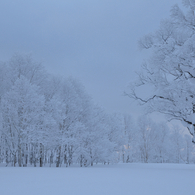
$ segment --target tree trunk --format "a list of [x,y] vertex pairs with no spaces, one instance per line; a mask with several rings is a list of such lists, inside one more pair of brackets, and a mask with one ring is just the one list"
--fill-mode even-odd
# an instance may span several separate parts
[[56,166],[57,167],[61,166],[60,165],[61,157],[61,146],[59,146],[57,159]]
[[43,167],[43,145],[44,144],[40,143],[40,167]]

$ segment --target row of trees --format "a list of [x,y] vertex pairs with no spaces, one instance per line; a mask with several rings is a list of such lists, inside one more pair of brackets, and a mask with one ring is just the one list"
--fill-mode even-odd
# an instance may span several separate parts
[[195,163],[195,147],[193,143],[192,144],[192,139],[191,135],[187,134],[186,130],[179,126],[173,125],[169,127],[166,123],[162,122],[160,123],[156,123],[149,118],[143,116],[138,119],[136,123],[134,123],[130,116],[125,116],[123,119],[124,123],[124,127],[123,129],[125,138],[124,141],[125,144],[120,153],[121,161],[128,163],[129,162],[141,162],[146,163],[150,162],[155,163]]
[[35,166],[39,165],[41,167],[46,164],[51,164],[55,163],[58,168],[62,163],[69,167],[73,163],[78,163],[82,166],[93,165],[94,162],[100,162],[109,163],[115,161],[115,154],[118,147],[120,135],[115,135],[120,131],[116,131],[117,125],[112,117],[105,114],[102,109],[95,105],[85,91],[82,85],[77,81],[71,78],[66,79],[52,76],[46,73],[43,67],[37,63],[29,56],[14,55],[9,62],[0,64],[0,137],[0,161],[15,166],[26,166],[30,164]]
[[7,166],[54,166],[58,167],[63,166],[70,166],[77,163],[81,166],[93,166],[94,163],[113,163],[121,161],[126,162],[165,162],[188,163],[195,162],[194,157],[194,150],[189,135],[184,137],[180,134],[178,130],[172,130],[164,124],[156,124],[146,117],[141,117],[136,124],[129,115],[121,115],[117,114],[109,115],[104,112],[101,108],[94,104],[90,97],[86,93],[84,88],[79,82],[72,78],[66,79],[49,75],[39,63],[34,62],[31,56],[14,55],[9,61],[0,63],[0,163],[6,163]]

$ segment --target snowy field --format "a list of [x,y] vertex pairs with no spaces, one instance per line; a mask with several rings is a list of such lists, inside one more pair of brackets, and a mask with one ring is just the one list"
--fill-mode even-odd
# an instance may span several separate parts
[[0,195],[195,195],[195,165],[164,164],[119,164],[117,165],[112,165],[106,166],[100,165],[92,167],[83,168],[77,167],[63,168],[49,168],[45,167],[41,168],[22,168],[0,167]]

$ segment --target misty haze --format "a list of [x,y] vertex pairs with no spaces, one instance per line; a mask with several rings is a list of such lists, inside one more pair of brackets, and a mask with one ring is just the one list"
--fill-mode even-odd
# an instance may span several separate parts
[[119,195],[127,194],[140,195],[144,194],[149,195],[167,194],[174,195],[194,195],[195,165],[195,26],[195,0],[170,0],[160,1],[150,0],[146,1],[140,0],[122,1],[112,0],[72,0],[40,1],[8,0],[0,3],[0,22],[1,26],[0,37],[1,42],[0,65],[0,195],[62,194],[79,195]]

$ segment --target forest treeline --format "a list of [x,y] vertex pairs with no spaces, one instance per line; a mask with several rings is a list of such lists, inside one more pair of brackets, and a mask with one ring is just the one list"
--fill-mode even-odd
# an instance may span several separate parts
[[81,166],[93,166],[94,163],[102,163],[107,164],[121,162],[138,162],[177,163],[195,163],[195,149],[191,141],[191,136],[179,131],[180,126],[169,127],[164,123],[156,123],[144,116],[135,121],[130,115],[114,114],[107,114],[101,107],[97,106],[86,92],[84,87],[76,79],[70,78],[66,78],[50,75],[41,64],[34,61],[30,55],[25,55],[15,54],[9,61],[0,63],[0,163],[7,166],[54,166],[58,167],[63,166],[70,166],[73,164],[77,164]]

